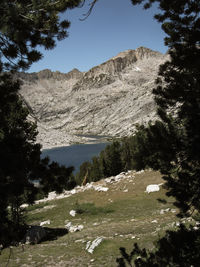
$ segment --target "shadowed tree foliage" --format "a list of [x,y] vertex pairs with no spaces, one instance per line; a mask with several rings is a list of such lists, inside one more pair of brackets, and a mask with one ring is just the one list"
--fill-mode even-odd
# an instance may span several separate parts
[[37,61],[42,58],[42,54],[38,51],[38,46],[42,46],[46,49],[50,49],[54,48],[56,44],[56,40],[61,40],[67,37],[67,30],[71,23],[67,20],[60,20],[59,13],[78,6],[83,1],[79,0],[48,0],[44,1],[30,0],[1,0],[0,7],[0,15],[1,19],[0,26],[0,71],[5,70],[16,70],[20,68],[27,69],[32,63]]
[[168,193],[176,198],[176,205],[179,207],[182,214],[187,214],[188,210],[195,209],[200,210],[200,144],[200,2],[196,0],[189,1],[183,0],[176,1],[158,0],[137,1],[132,0],[133,4],[144,3],[144,7],[148,8],[154,3],[158,3],[161,13],[154,16],[158,21],[162,23],[162,28],[168,36],[165,39],[165,43],[169,48],[170,60],[161,66],[159,72],[159,76],[156,82],[157,86],[153,91],[158,109],[158,113],[160,120],[146,128],[146,133],[147,137],[141,149],[147,149],[147,158],[144,154],[144,160],[149,166],[161,171],[167,183]]
[[87,178],[87,182],[96,181],[100,180],[100,179],[118,174],[124,170],[124,166],[121,159],[122,147],[121,142],[117,141],[113,141],[111,144],[107,145],[105,149],[101,152],[99,156],[95,157],[93,157],[91,162],[85,162],[80,166],[80,170],[78,174],[76,175],[76,179],[77,183],[81,184],[85,176]]
[[[14,238],[9,234],[14,232],[17,233],[20,227],[22,216],[22,209],[19,207],[24,203],[33,203],[38,192],[38,191],[42,191],[44,195],[53,190],[60,192],[64,189],[70,189],[75,186],[75,183],[72,175],[73,167],[69,168],[61,166],[54,162],[50,163],[48,157],[42,160],[40,159],[41,151],[41,145],[34,143],[37,135],[36,124],[27,120],[28,110],[22,105],[22,101],[17,93],[19,89],[19,81],[13,81],[10,75],[5,73],[0,76],[0,133],[0,211],[0,239],[4,244],[9,237]],[[39,189],[34,186],[34,181],[36,180],[41,183]],[[5,230],[9,228],[9,233]],[[11,209],[7,209],[9,205]]]
[[119,174],[122,170],[121,153],[121,146],[119,141],[114,141],[112,144],[108,145],[105,149],[100,155],[100,161],[104,159],[104,167],[103,165],[104,171],[104,177],[108,177],[110,176]]
[[88,176],[89,174],[89,181],[88,179],[89,183],[91,181],[96,181],[100,180],[103,176],[103,172],[101,167],[100,158],[98,157],[93,157],[92,160],[89,170]]
[[[65,188],[70,189],[75,186],[74,179],[72,175],[73,168],[68,168],[61,166],[54,162],[50,163],[48,158],[40,160],[41,146],[35,143],[37,134],[36,125],[28,119],[28,110],[23,106],[23,102],[19,95],[20,83],[13,78],[13,74],[16,70],[27,69],[32,63],[37,61],[43,57],[38,48],[53,49],[58,41],[66,37],[70,22],[66,20],[60,20],[59,14],[69,9],[79,6],[83,1],[79,0],[49,0],[45,1],[37,0],[2,0],[0,3],[0,14],[1,18],[0,25],[0,196],[0,244],[4,245],[10,241],[16,239],[20,229],[22,214],[20,206],[23,202],[33,203],[39,190],[43,195],[54,189],[59,193]],[[39,189],[34,186],[34,180],[40,181],[40,185]]]
[[125,248],[120,248],[121,257],[117,259],[118,267],[132,266],[141,267],[158,267],[162,266],[177,267],[186,267],[191,266],[198,267],[200,260],[200,230],[187,229],[182,224],[177,232],[173,231],[167,231],[166,235],[157,242],[154,252],[150,252],[145,249],[141,249],[135,242],[133,250],[128,254]]

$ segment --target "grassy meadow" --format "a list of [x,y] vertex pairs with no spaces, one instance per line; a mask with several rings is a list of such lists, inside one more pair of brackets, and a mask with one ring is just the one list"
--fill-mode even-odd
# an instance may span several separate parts
[[[29,207],[26,214],[28,225],[40,225],[41,221],[50,220],[51,224],[43,226],[56,229],[54,234],[38,244],[32,245],[27,245],[4,249],[0,256],[0,266],[21,266],[19,267],[32,266],[36,267],[43,266],[81,266],[117,266],[116,262],[116,258],[120,256],[119,247],[126,247],[129,252],[135,242],[149,249],[153,249],[155,240],[164,234],[167,229],[174,229],[178,220],[175,209],[172,203],[174,199],[170,199],[165,196],[165,190],[161,187],[160,192],[145,193],[146,186],[150,184],[158,184],[163,183],[161,176],[158,172],[148,171],[140,173],[130,172],[123,180],[110,184],[105,184],[104,179],[96,183],[109,188],[108,192],[98,192],[92,189],[62,199],[50,201]],[[95,249],[92,255],[86,251],[86,243],[98,237],[103,237],[103,241]],[[84,227],[82,231],[71,233],[66,233],[65,226],[69,221],[74,225],[83,225]],[[79,211],[74,218],[69,213],[71,209]],[[156,199],[165,199],[167,203],[166,205]]]

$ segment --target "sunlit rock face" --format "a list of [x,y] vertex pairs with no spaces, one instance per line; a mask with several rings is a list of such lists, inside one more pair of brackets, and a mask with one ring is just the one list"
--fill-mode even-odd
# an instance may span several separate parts
[[27,106],[31,112],[32,118],[37,121],[39,133],[38,137],[38,141],[42,143],[44,148],[49,147],[66,145],[71,143],[80,142],[85,142],[88,140],[83,135],[127,136],[134,133],[136,123],[146,123],[147,121],[155,119],[155,105],[153,100],[152,91],[154,85],[154,81],[157,76],[159,65],[163,63],[167,60],[167,56],[155,51],[142,47],[135,50],[128,50],[120,53],[116,56],[84,73],[74,68],[70,73],[51,72],[50,70],[44,70],[37,73],[19,73],[20,78],[23,82],[22,88],[20,92]]

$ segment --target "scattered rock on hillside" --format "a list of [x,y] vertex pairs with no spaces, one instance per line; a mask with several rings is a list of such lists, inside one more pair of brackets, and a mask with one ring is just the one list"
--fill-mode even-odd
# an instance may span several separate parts
[[[92,190],[92,189],[99,192],[106,192],[110,189],[104,185],[118,183],[122,180],[126,179],[131,182],[132,182],[135,177],[134,175],[136,174],[140,174],[141,172],[142,171],[137,172],[131,171],[126,171],[128,172],[123,172],[115,176],[109,177],[105,179],[103,179],[98,182],[94,182],[88,183],[84,186],[78,186],[73,189],[69,191],[65,190],[64,192],[60,194],[56,194],[56,192],[54,191],[49,193],[47,198],[35,201],[35,204],[37,204],[53,200],[58,199],[66,198],[71,196],[72,195],[82,192],[84,192],[87,190]],[[104,186],[102,186],[101,182],[103,182]],[[131,172],[131,176],[130,174]]]
[[99,186],[95,186],[97,187],[94,187],[95,191],[102,192],[106,192],[110,189],[107,187]]
[[86,245],[86,249],[89,253],[93,254],[95,248],[102,242],[104,238],[102,237],[97,237],[93,242],[89,241],[88,241]]
[[82,225],[77,225],[73,226],[71,222],[68,222],[65,226],[66,229],[70,232],[76,232],[80,231],[85,227]]
[[74,210],[72,210],[68,213],[73,217],[77,216],[76,215],[76,211]]
[[128,189],[123,190],[124,193],[127,193],[128,191]]
[[169,208],[165,208],[167,209],[161,209],[160,212],[161,215],[165,213],[170,211],[172,209]]
[[151,184],[153,185],[149,185],[146,187],[146,191],[145,192],[149,193],[159,191],[160,189],[159,185],[155,184]]
[[41,221],[40,226],[42,226],[46,224],[50,224],[50,220],[47,220],[42,222]]

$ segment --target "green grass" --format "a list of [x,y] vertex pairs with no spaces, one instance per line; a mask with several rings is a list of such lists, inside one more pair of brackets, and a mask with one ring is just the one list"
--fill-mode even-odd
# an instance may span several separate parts
[[35,211],[35,210],[44,208],[44,207],[49,205],[49,203],[45,202],[46,203],[42,203],[35,205],[31,205],[26,208],[25,209],[26,213],[27,212]]
[[94,215],[106,214],[114,212],[114,210],[112,209],[107,208],[109,207],[96,207],[94,203],[81,203],[83,204],[76,203],[75,212],[76,210],[77,214],[81,214]]
[[[36,245],[26,245],[23,252],[21,247],[14,247],[9,264],[9,267],[20,266],[73,266],[104,266],[108,267],[116,266],[116,258],[120,256],[119,247],[124,246],[129,251],[133,248],[133,243],[137,242],[142,246],[151,249],[154,247],[154,242],[158,237],[158,235],[163,235],[167,229],[173,229],[172,223],[178,220],[173,212],[167,212],[160,215],[160,209],[173,208],[173,199],[168,199],[165,195],[165,190],[162,189],[158,192],[148,194],[144,192],[148,184],[158,184],[163,182],[159,173],[155,172],[147,171],[140,174],[130,174],[136,177],[131,181],[125,179],[119,183],[115,183],[107,185],[110,189],[106,192],[99,192],[92,190],[73,195],[68,198],[52,201],[32,206],[27,209],[27,219],[28,223],[38,225],[43,221],[50,220],[51,224],[46,227],[53,228],[64,228],[67,222],[72,222],[72,225],[82,224],[84,227],[82,231],[63,235],[54,240],[49,240]],[[105,237],[103,241],[94,251],[92,255],[88,253],[85,249],[87,241],[92,241],[99,236]],[[4,249],[0,258],[0,266],[6,266],[9,255],[9,249]],[[71,209],[79,211],[76,216],[72,217],[69,213]],[[167,204],[157,201],[159,198],[167,200]],[[99,184],[104,185],[104,181],[100,181]],[[128,193],[123,191],[128,189]],[[48,209],[44,207],[51,207]]]

